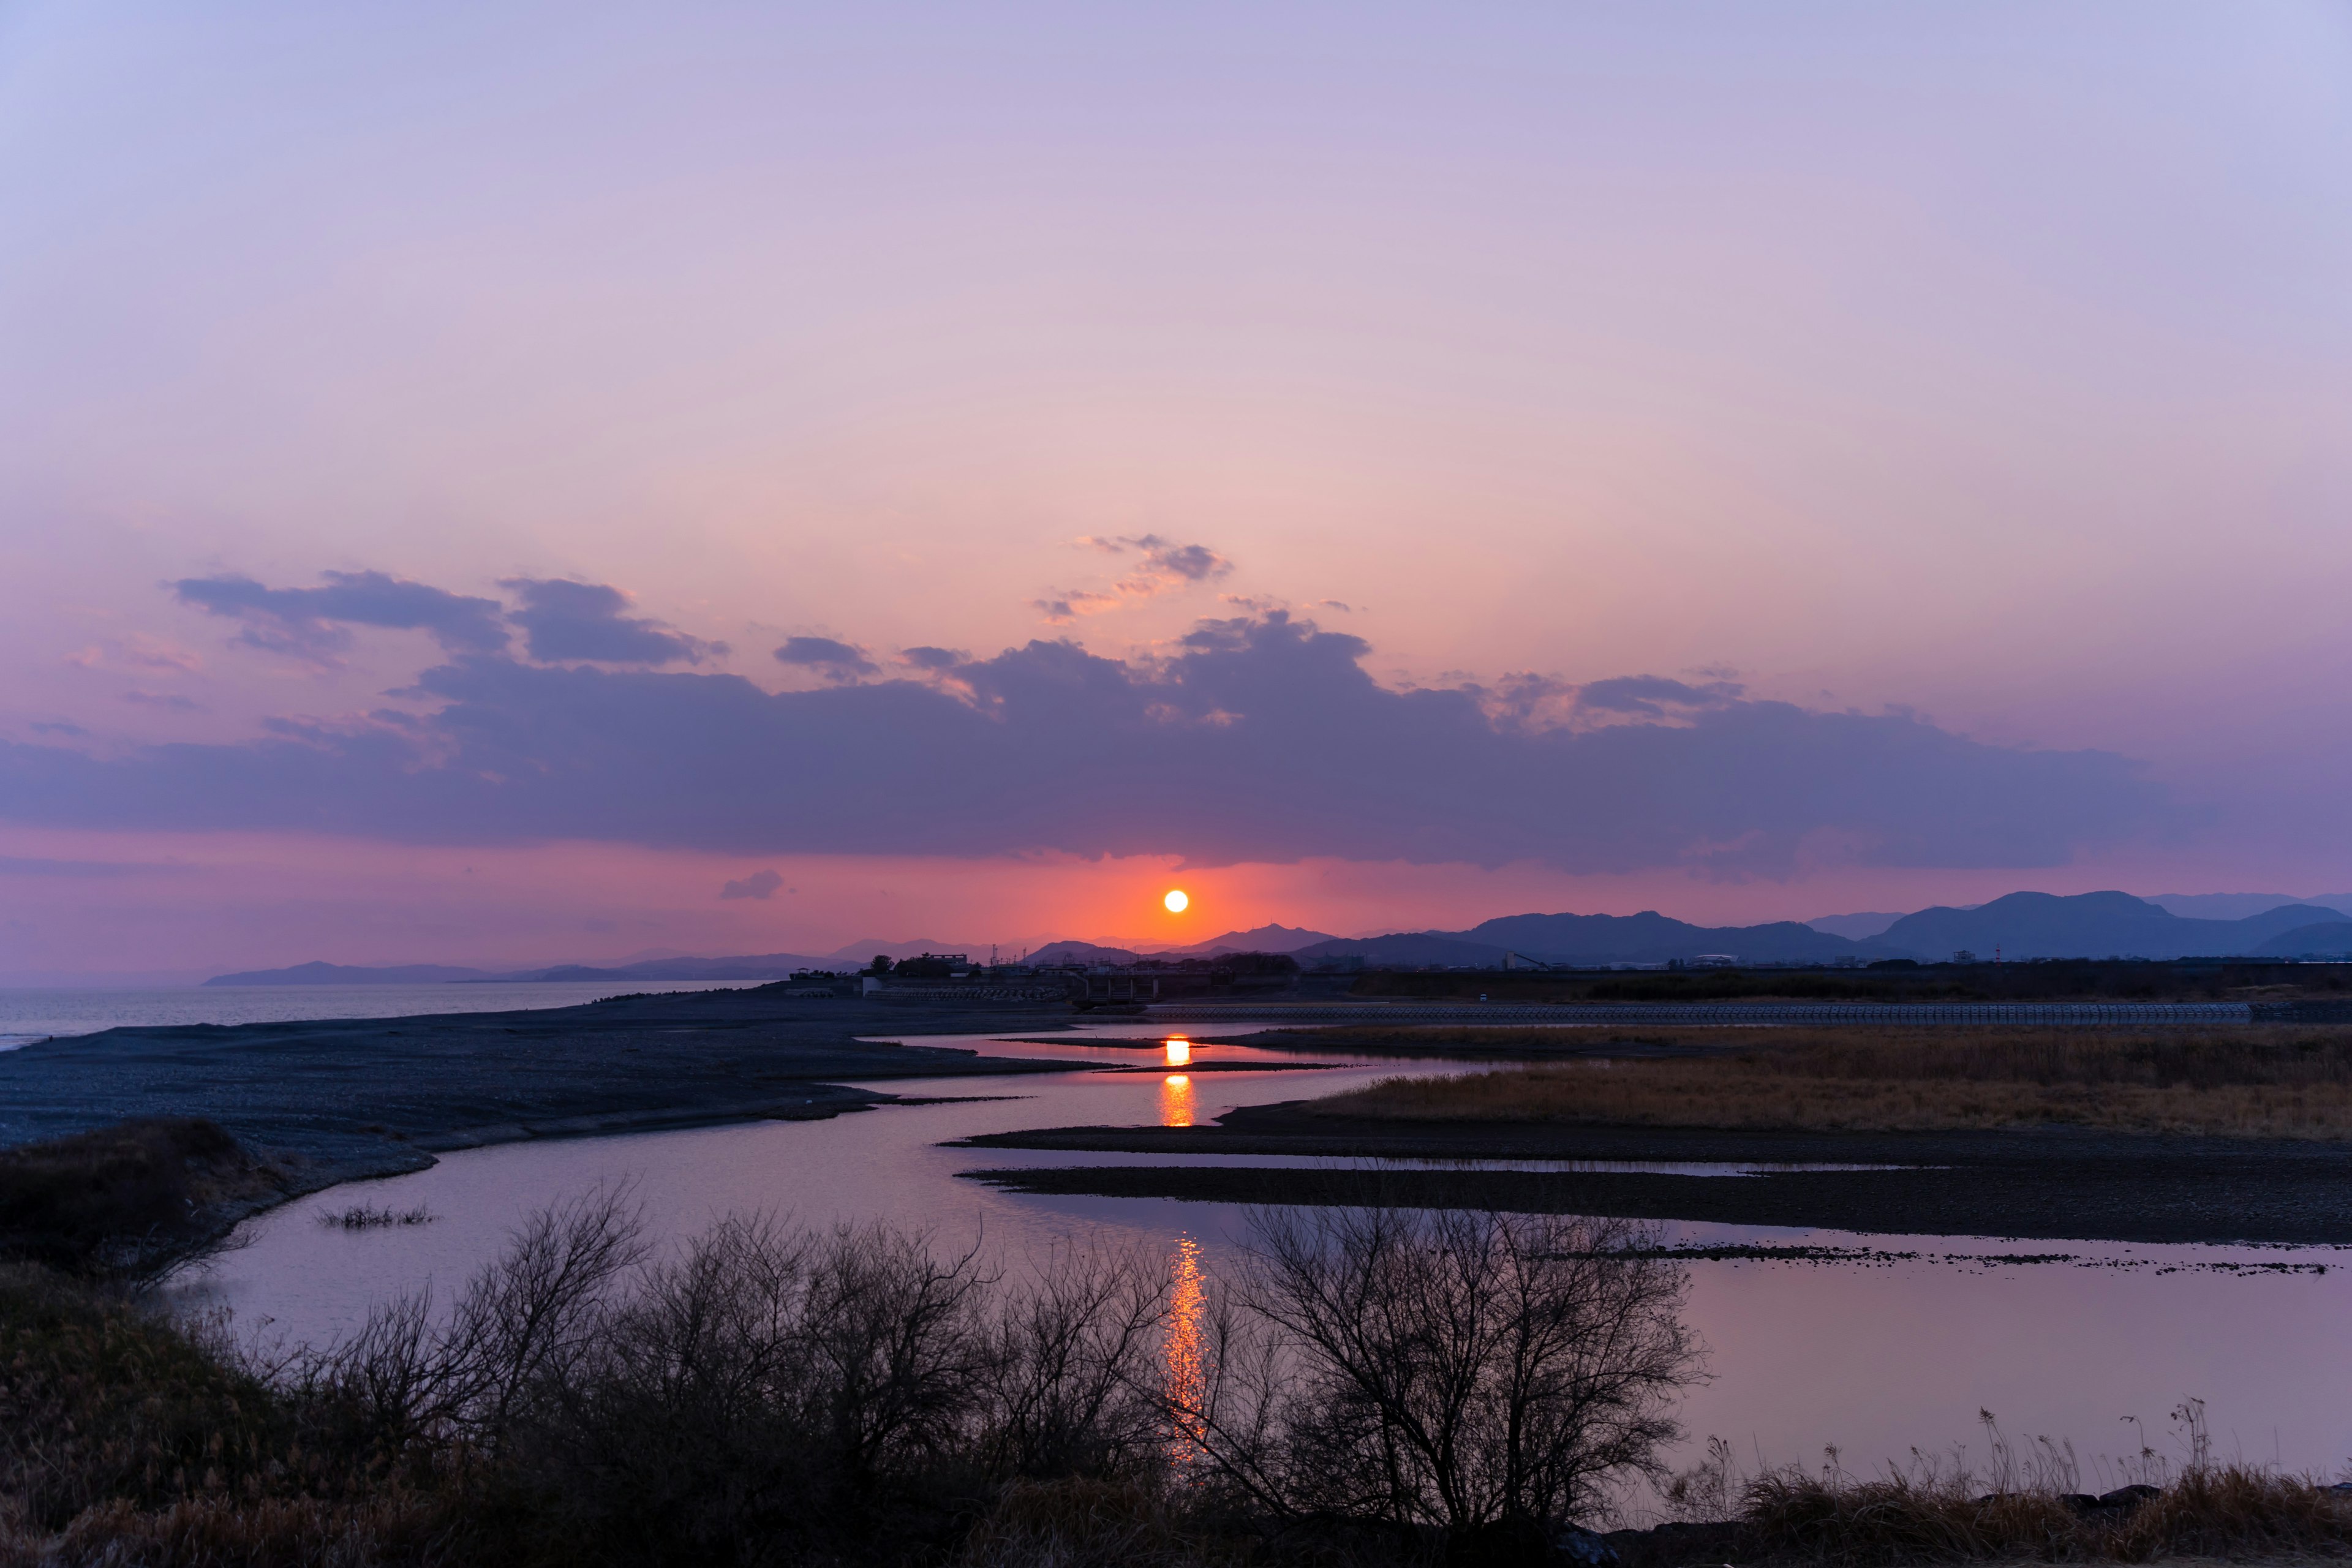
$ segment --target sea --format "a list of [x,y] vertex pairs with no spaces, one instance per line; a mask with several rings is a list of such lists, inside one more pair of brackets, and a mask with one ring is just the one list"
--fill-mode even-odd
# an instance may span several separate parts
[[53,1038],[93,1034],[117,1027],[278,1022],[333,1018],[371,1018],[568,1007],[627,994],[740,988],[742,981],[640,981],[502,982],[440,984],[129,988],[0,988],[0,1052]]

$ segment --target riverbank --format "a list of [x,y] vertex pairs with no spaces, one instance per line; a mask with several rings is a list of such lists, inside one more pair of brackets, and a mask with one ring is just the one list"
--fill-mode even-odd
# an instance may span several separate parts
[[[1077,1127],[973,1137],[957,1147],[1169,1155],[1305,1155],[1365,1162],[1365,1169],[1179,1165],[992,1168],[967,1176],[1006,1190],[1036,1194],[1174,1198],[1215,1203],[1447,1206],[1902,1235],[1967,1236],[2136,1242],[2352,1245],[2352,1150],[2325,1142],[2126,1134],[2071,1129],[1889,1132],[1596,1126],[1544,1122],[1404,1122],[1332,1116],[1307,1100],[1232,1110],[1213,1124],[1184,1128]],[[1573,1167],[1576,1163],[1793,1166],[1734,1176]],[[1560,1161],[1560,1170],[1475,1170],[1428,1162]]]
[[[1611,1041],[1608,1071],[1576,1059],[1434,1079],[1392,1079],[1318,1105],[1325,1115],[1414,1123],[1550,1121],[1612,1125],[1888,1131],[2075,1127],[2112,1131],[2352,1142],[2352,1033],[2341,1027],[2257,1027],[1920,1029],[1778,1028],[1660,1029]],[[1542,1031],[1558,1057],[1577,1055],[1577,1031]],[[1502,1030],[1453,1031],[1478,1042]]]
[[1067,1014],[1038,1009],[982,1009],[788,995],[782,987],[625,996],[570,1008],[377,1018],[130,1028],[43,1042],[0,1055],[0,1148],[68,1136],[147,1116],[195,1117],[214,1122],[283,1172],[286,1196],[344,1181],[422,1169],[439,1152],[502,1142],[747,1121],[823,1119],[889,1102],[887,1092],[845,1086],[899,1079],[1028,1074],[1089,1067],[1086,1062],[992,1057],[966,1048],[871,1043],[859,1036],[972,1032],[993,1029],[1041,1034],[1067,1026]]

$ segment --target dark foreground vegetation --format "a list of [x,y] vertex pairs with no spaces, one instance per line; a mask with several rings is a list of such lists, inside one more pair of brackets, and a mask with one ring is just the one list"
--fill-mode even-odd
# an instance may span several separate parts
[[[1701,1353],[1679,1321],[1685,1275],[1627,1222],[1372,1208],[1261,1212],[1250,1257],[1220,1284],[1168,1259],[1066,1247],[1012,1277],[890,1228],[800,1230],[756,1217],[724,1220],[690,1244],[657,1249],[639,1230],[626,1191],[599,1190],[535,1216],[501,1258],[445,1300],[423,1294],[386,1303],[346,1343],[269,1353],[159,1311],[106,1236],[0,1267],[0,1566],[938,1563],[946,1568],[1153,1568],[1157,1565],[1627,1563],[1630,1568],[1766,1558],[1861,1563],[2028,1556],[2063,1559],[2346,1548],[2352,1535],[2331,1494],[2305,1482],[2214,1466],[2201,1450],[2151,1494],[2072,1500],[2072,1471],[2053,1464],[1981,1480],[1931,1469],[1867,1480],[1790,1471],[1738,1477],[1725,1451],[1677,1479],[1659,1460]],[[1700,1522],[1599,1537],[1584,1531],[1638,1489]],[[71,1150],[0,1170],[55,1175]],[[182,1154],[181,1172],[216,1168],[218,1152]]]
[[234,1218],[284,1194],[285,1173],[252,1156],[215,1122],[195,1118],[145,1118],[75,1135],[0,1151],[0,1257],[39,1263],[71,1273],[148,1277],[213,1244]]
[[1165,1260],[1065,1249],[1015,1279],[888,1228],[803,1231],[738,1218],[656,1258],[620,1192],[597,1192],[535,1217],[503,1258],[444,1303],[422,1294],[386,1304],[345,1344],[259,1358],[215,1330],[166,1321],[125,1293],[23,1263],[0,1275],[0,1563],[551,1563],[1536,1562],[1622,1479],[1652,1474],[1696,1351],[1678,1324],[1682,1274],[1659,1259],[1626,1256],[1630,1227],[1561,1220],[1349,1212],[1265,1220],[1255,1261],[1228,1291],[1171,1279]]

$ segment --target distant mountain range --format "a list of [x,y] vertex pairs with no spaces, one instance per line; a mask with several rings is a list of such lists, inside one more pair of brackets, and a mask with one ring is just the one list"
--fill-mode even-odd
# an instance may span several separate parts
[[1213,956],[1218,953],[1250,952],[1272,953],[1296,952],[1317,944],[1337,940],[1328,933],[1270,924],[1246,931],[1234,931],[1189,946],[1166,950],[1167,954],[1189,956]]
[[[1432,931],[1318,943],[1298,951],[1301,961],[1354,956],[1373,963],[1486,965],[1500,963],[1507,952],[1543,962],[1598,965],[1660,963],[1718,953],[1747,963],[1892,960],[1941,962],[1964,950],[1984,959],[2230,956],[2316,956],[2352,952],[2352,921],[2333,907],[2286,902],[2240,920],[2183,918],[2153,902],[2116,891],[2062,897],[2024,891],[1969,909],[1940,907],[1898,916],[1856,915],[1804,924],[1788,921],[1740,927],[1703,927],[1650,912],[1627,917],[1530,914],[1491,920],[1465,931]],[[1833,921],[1856,936],[1821,928]]]
[[2302,899],[2274,894],[2221,893],[2191,895],[2169,894],[2155,896],[2147,900],[2178,916],[2198,919],[2232,921],[2254,916],[2283,906],[2297,904],[2327,908],[2352,917],[2352,894],[2321,895]]
[[1720,953],[1746,963],[1831,962],[1842,958],[1896,956],[1893,952],[1869,947],[1791,921],[1744,927],[1705,928],[1649,911],[1632,916],[1528,914],[1493,919],[1465,931],[1412,932],[1363,939],[1334,939],[1298,951],[1302,962],[1328,958],[1360,958],[1369,963],[1498,965],[1510,952],[1537,961],[1590,965],[1652,964]]
[[[2165,903],[2113,891],[2068,896],[2021,891],[1971,908],[1938,907],[1899,916],[1865,913],[1747,926],[1704,927],[1648,911],[1635,915],[1521,914],[1490,920],[1464,931],[1423,931],[1350,940],[1274,924],[1151,953],[1156,957],[1213,956],[1223,952],[1289,952],[1303,961],[1353,958],[1373,964],[1492,966],[1512,952],[1540,962],[1597,966],[1664,963],[1718,953],[1743,963],[1870,962],[1896,958],[1940,963],[1965,950],[1982,959],[2230,956],[2327,957],[2352,954],[2352,910],[2329,901],[2279,902],[2242,917],[2206,918],[2177,912],[2164,903],[2230,910],[2262,895],[2168,895]],[[433,963],[371,968],[319,963],[214,976],[206,985],[385,984],[550,981],[775,981],[800,970],[861,967],[878,952],[902,957],[925,951],[985,954],[970,943],[860,940],[825,955],[776,953],[716,958],[669,956],[605,966],[569,964],[506,973]],[[1063,940],[1030,951],[1030,963],[1133,963],[1137,950]]]
[[1027,955],[1030,963],[1131,963],[1145,956],[1160,959],[1210,957],[1234,952],[1298,953],[1338,940],[1326,933],[1271,924],[1252,930],[1233,931],[1192,944],[1145,952],[1078,941],[1059,941],[1034,950]]
[[2318,905],[2287,904],[2238,921],[2182,918],[2149,901],[2119,892],[2100,892],[2067,897],[2021,891],[1970,910],[1934,908],[1903,917],[1874,941],[1914,957],[1948,958],[1954,951],[1969,950],[1984,958],[2100,957],[2120,956],[2158,959],[2216,955],[2294,956],[2324,951],[2323,938],[2303,932],[2344,921],[2343,912]]

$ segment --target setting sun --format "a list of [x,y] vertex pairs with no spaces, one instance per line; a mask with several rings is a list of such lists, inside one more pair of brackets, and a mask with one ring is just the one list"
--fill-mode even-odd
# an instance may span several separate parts
[[1162,900],[1165,907],[1171,913],[1181,913],[1187,909],[1190,900],[1187,893],[1181,889],[1172,889],[1166,893]]

